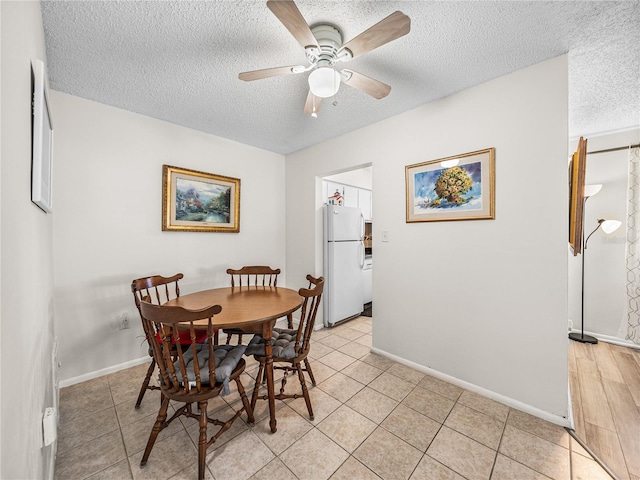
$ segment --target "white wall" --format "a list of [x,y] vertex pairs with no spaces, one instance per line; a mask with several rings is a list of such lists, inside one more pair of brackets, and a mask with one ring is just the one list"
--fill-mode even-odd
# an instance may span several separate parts
[[[52,351],[54,341],[52,251],[52,225],[55,214],[47,215],[30,201],[31,153],[31,59],[46,60],[39,2],[0,2],[1,30],[1,116],[0,207],[0,294],[1,415],[1,464],[0,477],[4,479],[47,479],[53,470],[54,446],[43,447],[42,430],[42,415],[46,407],[54,406]],[[53,118],[55,128],[55,110]]]
[[[585,295],[584,304],[585,332],[604,339],[617,338],[623,342],[625,332],[620,332],[619,328],[625,314],[626,294],[626,276],[625,259],[628,159],[628,150],[587,155],[586,184],[603,184],[602,190],[587,200],[585,214],[585,235],[589,234],[597,225],[597,219],[603,218],[620,220],[624,224],[615,232],[607,236],[601,231],[596,232],[589,241],[585,257]],[[575,257],[569,254],[569,317],[575,330],[581,329],[581,270],[582,254]],[[602,150],[640,143],[640,128],[625,131],[587,137],[588,151]],[[576,151],[577,139],[570,141],[570,152]]]
[[[267,264],[285,269],[285,220],[284,157],[217,137],[58,92],[52,92],[52,102],[56,113],[55,216],[54,229],[55,251],[55,305],[62,365],[61,378],[65,385],[94,376],[138,358],[148,358],[138,314],[129,288],[133,279],[153,274],[168,275],[184,272],[181,293],[229,285],[225,268],[253,264]],[[162,164],[167,164],[241,179],[240,233],[161,232],[162,188]],[[129,314],[131,329],[118,330],[119,317],[122,312]],[[287,285],[284,275],[280,283]]]
[[324,180],[330,181],[365,189],[372,190],[372,167],[365,167],[336,174],[325,177]]
[[[322,273],[319,177],[343,167],[346,158],[354,167],[372,162],[375,218],[374,321],[374,348],[422,368],[428,368],[455,381],[565,425],[568,412],[567,377],[567,143],[567,58],[563,55],[286,157],[287,197],[298,199],[287,204],[287,218],[297,218],[295,225],[287,224],[287,262],[290,279],[308,272]],[[496,147],[496,220],[418,223],[405,223],[405,165],[487,148]],[[382,229],[389,232],[389,243],[380,242]]]

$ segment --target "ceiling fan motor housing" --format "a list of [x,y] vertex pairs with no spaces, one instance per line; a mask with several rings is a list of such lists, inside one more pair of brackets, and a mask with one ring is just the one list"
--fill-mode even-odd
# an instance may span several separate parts
[[310,63],[320,66],[330,66],[335,64],[337,60],[337,52],[342,46],[342,37],[341,33],[335,26],[327,24],[320,24],[310,29],[317,40],[320,49],[320,53],[314,46],[306,48],[307,56]]

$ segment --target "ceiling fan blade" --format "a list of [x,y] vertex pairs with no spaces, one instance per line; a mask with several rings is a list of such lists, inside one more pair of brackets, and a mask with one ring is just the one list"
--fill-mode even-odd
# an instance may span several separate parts
[[408,16],[399,11],[396,11],[384,19],[363,32],[342,46],[339,52],[346,49],[350,51],[353,58],[379,47],[405,35],[410,32],[411,21]]
[[298,66],[287,66],[285,67],[277,67],[258,70],[243,72],[238,75],[239,79],[245,81],[252,81],[276,76],[300,73],[304,71],[304,67]]
[[306,21],[293,1],[273,0],[268,0],[267,6],[276,16],[295,38],[301,46],[305,48],[309,46],[314,46],[319,49],[317,40],[313,34]]
[[353,71],[344,69],[341,73],[345,73],[349,75],[348,79],[343,80],[343,83],[362,91],[377,99],[381,99],[387,96],[391,90],[390,86],[382,82]]
[[310,115],[319,111],[322,98],[313,95],[312,91],[309,91],[305,104],[304,109],[304,113]]

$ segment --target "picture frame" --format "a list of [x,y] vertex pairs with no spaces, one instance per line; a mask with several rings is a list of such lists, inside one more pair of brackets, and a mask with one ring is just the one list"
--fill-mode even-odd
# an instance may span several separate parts
[[162,231],[202,232],[225,232],[238,233],[240,224],[240,179],[178,167],[163,164],[163,186]]
[[584,205],[584,192],[586,172],[586,162],[587,140],[582,137],[578,140],[577,150],[573,154],[569,164],[569,242],[573,255],[576,256],[582,252],[583,223]]
[[53,123],[50,104],[48,82],[44,63],[34,58],[31,62],[32,88],[32,148],[31,183],[31,201],[46,213],[52,213],[52,189]]
[[419,222],[468,220],[495,219],[495,148],[485,149],[411,165],[405,166],[406,194],[406,223]]

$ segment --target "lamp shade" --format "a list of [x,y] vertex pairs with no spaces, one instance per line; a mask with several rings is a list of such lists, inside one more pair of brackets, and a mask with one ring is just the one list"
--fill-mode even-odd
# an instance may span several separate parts
[[601,225],[602,230],[607,234],[610,234],[617,230],[621,225],[621,222],[617,220],[605,220]]
[[340,74],[334,69],[330,67],[319,67],[310,73],[308,80],[309,86],[311,91],[316,97],[325,98],[333,96],[338,92],[341,80]]
[[590,197],[596,194],[601,190],[603,185],[601,184],[593,184],[589,185],[585,185],[584,188],[584,196],[586,197]]

